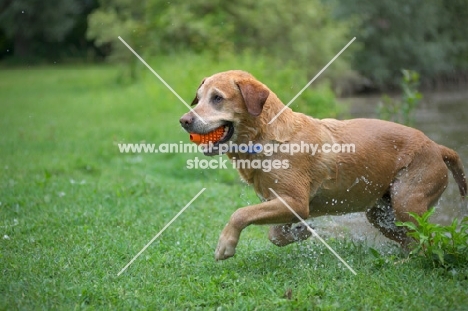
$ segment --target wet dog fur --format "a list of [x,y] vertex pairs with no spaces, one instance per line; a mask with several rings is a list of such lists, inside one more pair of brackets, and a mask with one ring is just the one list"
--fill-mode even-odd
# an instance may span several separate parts
[[[267,173],[263,169],[238,168],[241,178],[255,189],[262,202],[237,209],[232,215],[221,234],[215,253],[215,260],[222,260],[233,256],[242,230],[252,224],[270,224],[269,240],[276,245],[282,246],[308,238],[310,233],[305,226],[291,226],[299,221],[291,212],[268,188],[272,188],[302,219],[325,215],[340,215],[352,212],[365,212],[370,223],[381,231],[385,236],[406,246],[410,241],[404,229],[395,225],[395,221],[413,221],[408,212],[422,214],[436,203],[447,186],[449,169],[457,183],[462,197],[467,196],[467,185],[462,162],[456,152],[431,140],[418,130],[395,123],[373,119],[354,119],[341,121],[333,119],[318,119],[293,111],[285,106],[270,89],[247,72],[235,70],[216,74],[203,80],[192,103],[195,107],[179,119],[182,127],[190,133],[208,133],[221,126],[225,126],[227,133],[223,143],[229,141],[239,144],[252,142],[258,144],[300,144],[304,142],[311,144],[355,144],[355,153],[299,153],[292,155],[278,152],[268,156],[263,153],[254,154],[228,151],[227,156],[231,159],[289,160],[289,169],[273,169]],[[283,111],[274,122],[268,124],[282,109]]]

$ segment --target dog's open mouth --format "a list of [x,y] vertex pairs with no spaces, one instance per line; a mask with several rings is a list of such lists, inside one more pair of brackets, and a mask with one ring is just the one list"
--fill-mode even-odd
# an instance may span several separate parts
[[201,144],[204,145],[204,154],[208,156],[219,155],[219,145],[224,143],[230,140],[234,133],[234,128],[232,122],[227,122],[221,126],[210,132],[202,134],[196,133],[190,133],[190,140],[195,143],[199,145]]

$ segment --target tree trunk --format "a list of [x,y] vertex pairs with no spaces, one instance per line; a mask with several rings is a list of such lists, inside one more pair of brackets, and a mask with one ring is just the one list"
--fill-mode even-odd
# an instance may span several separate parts
[[17,57],[22,58],[26,58],[31,55],[30,54],[30,40],[20,32],[19,32],[15,34],[14,41],[14,55]]

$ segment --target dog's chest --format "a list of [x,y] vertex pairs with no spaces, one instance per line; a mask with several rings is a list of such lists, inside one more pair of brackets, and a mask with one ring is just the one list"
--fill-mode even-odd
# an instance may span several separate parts
[[261,161],[258,156],[246,154],[228,153],[228,156],[232,164],[233,168],[237,169],[241,179],[247,184],[252,185],[255,183],[255,179],[258,178],[259,170],[257,162]]
[[270,180],[271,175],[267,174],[260,169],[254,169],[238,168],[239,175],[242,181],[253,187],[254,190],[261,200],[264,201],[268,200],[272,194],[269,190],[269,188],[274,188],[275,182],[274,180]]

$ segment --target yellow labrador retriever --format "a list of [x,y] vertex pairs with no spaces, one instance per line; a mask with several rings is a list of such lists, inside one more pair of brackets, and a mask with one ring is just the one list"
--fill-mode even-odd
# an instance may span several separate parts
[[[391,122],[373,119],[354,119],[342,121],[331,119],[315,119],[287,108],[270,89],[246,72],[236,70],[219,73],[204,79],[193,102],[194,109],[181,117],[180,123],[188,133],[205,134],[223,127],[224,133],[211,149],[205,148],[205,155],[216,155],[228,142],[231,148],[225,153],[233,161],[275,161],[277,165],[270,169],[246,165],[237,168],[244,181],[253,186],[262,203],[240,208],[234,212],[221,234],[215,253],[215,260],[222,260],[233,256],[242,230],[252,224],[271,224],[269,238],[275,245],[282,246],[311,236],[304,226],[291,226],[299,221],[276,195],[268,189],[272,188],[301,218],[365,211],[369,221],[387,237],[405,246],[409,242],[404,229],[395,225],[395,221],[411,221],[408,212],[422,214],[436,203],[447,186],[449,168],[457,183],[462,197],[467,195],[467,184],[462,163],[456,152],[432,141],[418,130]],[[316,145],[319,151],[313,154],[310,150],[295,153],[281,152],[286,145]],[[235,143],[238,147],[242,144],[260,146],[277,146],[276,152],[267,153],[259,148],[245,152],[233,147]],[[331,152],[331,146],[354,146],[353,152]],[[282,111],[273,122],[268,123]]]

